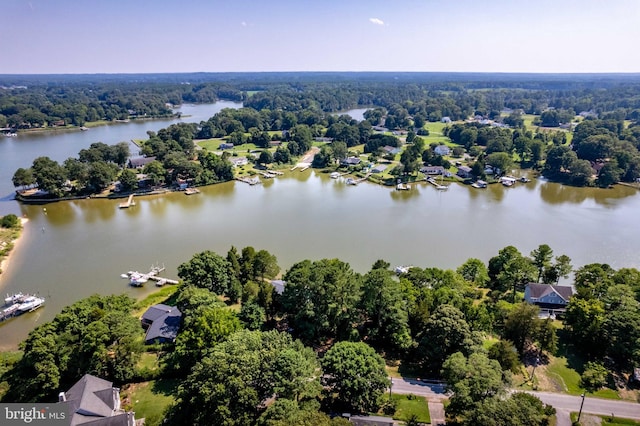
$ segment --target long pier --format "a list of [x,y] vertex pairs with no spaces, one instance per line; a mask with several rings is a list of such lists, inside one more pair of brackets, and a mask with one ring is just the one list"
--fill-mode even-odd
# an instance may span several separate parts
[[235,180],[246,183],[250,185],[254,185],[259,184],[262,182],[256,177],[252,178],[244,177],[237,177]]
[[135,202],[133,200],[134,195],[133,193],[129,195],[127,202],[124,202],[119,204],[119,208],[128,208],[132,206],[135,206]]

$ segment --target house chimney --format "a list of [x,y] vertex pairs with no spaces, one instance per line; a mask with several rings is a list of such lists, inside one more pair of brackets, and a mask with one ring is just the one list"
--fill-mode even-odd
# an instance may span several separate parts
[[59,401],[58,401],[59,403],[66,402],[66,397],[65,392],[60,392],[59,395]]

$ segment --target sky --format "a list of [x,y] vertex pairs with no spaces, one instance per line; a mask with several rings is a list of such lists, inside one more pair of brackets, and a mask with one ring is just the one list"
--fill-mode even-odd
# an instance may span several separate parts
[[254,0],[1,0],[0,74],[214,72],[271,71],[404,71],[427,72],[640,72],[640,56],[635,52],[640,35],[640,0]]

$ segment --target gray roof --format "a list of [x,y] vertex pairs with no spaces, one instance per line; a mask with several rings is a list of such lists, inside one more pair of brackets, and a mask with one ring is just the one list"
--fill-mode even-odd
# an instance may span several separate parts
[[129,158],[129,163],[130,167],[135,168],[141,167],[152,162],[156,160],[156,157],[147,157],[140,156],[140,157]]
[[527,286],[529,290],[530,297],[533,298],[538,299],[547,295],[553,292],[557,293],[561,297],[568,302],[571,297],[573,296],[574,292],[573,288],[570,286],[564,286],[544,284],[533,283],[529,283]]
[[142,320],[152,322],[166,314],[177,308],[173,306],[169,306],[164,304],[157,304],[148,308],[142,316]]
[[[147,318],[148,321],[152,321],[147,331],[145,338],[145,342],[150,342],[156,339],[160,339],[174,341],[177,336],[181,323],[182,314],[177,307],[172,307],[162,304],[151,306],[143,316],[145,320],[145,315],[154,308],[155,308]],[[151,316],[155,319],[148,320]]]
[[273,284],[274,290],[277,294],[281,294],[283,293],[286,282],[282,280],[272,280],[271,282],[272,286]]
[[70,412],[72,411],[71,426],[89,424],[100,426],[104,425],[115,426],[122,426],[130,424],[129,420],[133,420],[133,413],[126,413],[119,411],[119,389],[113,387],[112,382],[87,374],[86,374],[67,391],[64,395]]

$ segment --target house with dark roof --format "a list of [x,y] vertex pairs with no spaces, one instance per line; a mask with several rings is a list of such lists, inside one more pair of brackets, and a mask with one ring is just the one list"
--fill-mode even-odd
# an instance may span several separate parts
[[128,163],[128,167],[131,168],[142,168],[146,165],[156,160],[155,156],[146,157],[142,156],[137,156],[139,157],[133,157],[129,159]]
[[222,143],[219,145],[219,149],[222,150],[228,149],[232,149],[234,148],[234,144],[232,143]]
[[125,411],[121,407],[119,388],[113,387],[111,382],[86,374],[66,392],[60,392],[58,402],[67,404],[71,416],[70,426],[82,425],[101,426],[132,426],[136,425],[134,413]]
[[525,301],[538,306],[544,311],[551,313],[564,311],[570,299],[575,293],[573,287],[569,286],[552,285],[546,284],[530,283],[525,286]]
[[434,152],[438,155],[442,156],[449,155],[451,151],[451,150],[448,146],[444,145],[439,145],[434,148]]
[[344,159],[341,159],[340,161],[340,165],[343,166],[354,166],[360,164],[361,160],[360,158],[356,157],[348,157]]
[[174,306],[170,306],[162,304],[155,304],[146,310],[141,319],[142,326],[146,331],[145,341],[147,344],[156,343],[161,343],[174,342],[177,336],[181,323],[182,314],[178,308]]
[[468,178],[472,177],[472,171],[471,167],[465,166],[459,166],[458,168],[457,175],[462,178]]
[[274,291],[278,294],[282,294],[284,291],[284,287],[285,289],[286,282],[282,280],[271,280],[271,283],[274,288]]
[[388,165],[384,164],[378,164],[372,168],[371,171],[373,173],[383,173],[388,167]]
[[401,148],[387,145],[382,148],[382,149],[384,153],[392,155],[395,155],[401,152]]

